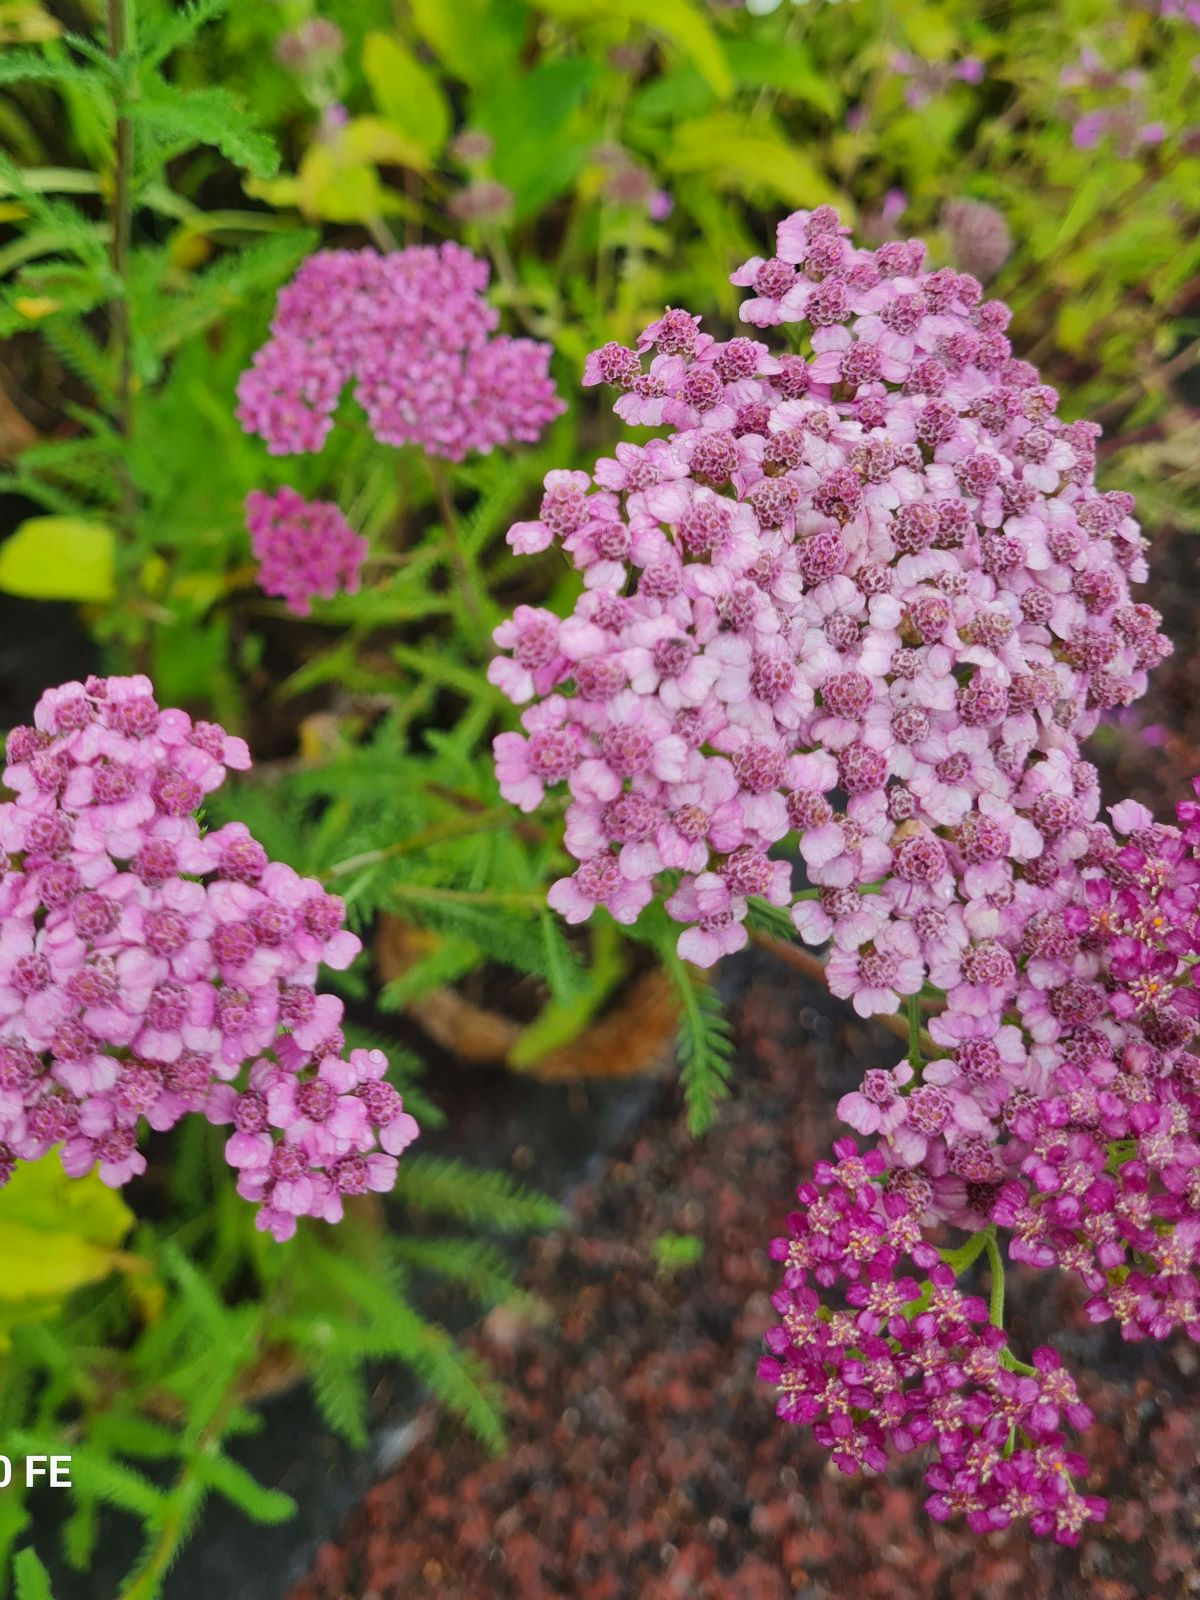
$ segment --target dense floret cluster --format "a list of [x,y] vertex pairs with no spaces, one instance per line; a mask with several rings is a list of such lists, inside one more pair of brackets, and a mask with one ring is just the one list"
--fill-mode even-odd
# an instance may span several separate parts
[[[938,1459],[927,1473],[931,1515],[962,1511],[980,1532],[1027,1514],[1034,1529],[1069,1543],[1103,1507],[1072,1485],[1084,1467],[1058,1432],[1060,1414],[1079,1429],[1089,1418],[1053,1353],[1035,1351],[1031,1370],[1013,1356],[1000,1329],[1003,1275],[999,1239],[1013,1261],[1076,1272],[1090,1293],[1084,1309],[1094,1321],[1115,1320],[1127,1341],[1182,1332],[1200,1341],[1200,1059],[1191,1049],[1200,1003],[1191,977],[1200,952],[1200,803],[1180,804],[1177,827],[1161,826],[1134,801],[1113,807],[1113,826],[1086,827],[1072,867],[1010,946],[1012,973],[1002,998],[976,1011],[953,1002],[929,1024],[935,1047],[889,1070],[875,1069],[837,1107],[841,1118],[878,1143],[861,1157],[850,1140],[836,1146],[840,1160],[798,1191],[801,1207],[772,1253],[787,1266],[762,1375],[778,1389],[780,1417],[810,1424],[841,1466],[882,1466],[887,1450],[936,1442]],[[985,1321],[980,1301],[969,1316],[952,1278],[986,1248],[992,1267],[993,1305]],[[958,1251],[933,1250],[923,1230],[947,1221],[972,1235]],[[818,1290],[838,1289],[847,1308],[819,1318]],[[965,1390],[975,1362],[986,1366],[987,1394]],[[928,1279],[896,1277],[905,1252]],[[955,1423],[939,1423],[947,1373]],[[990,1353],[965,1357],[963,1347],[980,1337]]]
[[808,1424],[841,1471],[883,1470],[890,1455],[931,1447],[926,1508],[937,1521],[960,1513],[979,1534],[1028,1518],[1032,1531],[1074,1544],[1086,1523],[1104,1516],[1104,1501],[1079,1493],[1072,1480],[1087,1470],[1064,1430],[1086,1428],[1092,1418],[1054,1350],[1042,1346],[1027,1365],[1014,1357],[989,1305],[957,1287],[955,1270],[924,1238],[908,1194],[878,1187],[883,1161],[877,1150],[861,1155],[849,1139],[836,1142],[833,1161],[818,1163],[812,1180],[798,1188],[799,1209],[788,1218],[788,1235],[773,1242],[770,1254],[784,1265],[783,1286],[772,1298],[782,1323],[769,1334],[759,1374],[779,1389],[778,1414],[788,1422]]
[[279,297],[270,340],[257,352],[238,389],[238,418],[245,429],[264,438],[272,455],[319,452],[330,429],[339,397],[349,382],[377,440],[392,446],[415,444],[427,454],[453,461],[515,441],[533,441],[563,408],[548,372],[550,345],[495,333],[499,316],[483,297],[489,275],[486,262],[450,242],[381,254],[372,249],[318,252],[307,259]]
[[393,1186],[397,1157],[418,1129],[385,1077],[386,1062],[380,1051],[344,1050],[341,1000],[315,990],[318,964],[346,968],[360,947],[344,926],[342,901],[268,855],[239,822],[204,833],[196,814],[227,773],[251,765],[246,745],[217,726],[157,706],[149,679],[139,676],[68,683],[42,696],[32,725],[10,733],[3,782],[16,798],[0,805],[0,1180],[59,1145],[63,1166],[75,1176],[97,1167],[104,1182],[117,1187],[146,1168],[137,1137],[142,1124],[163,1131],[191,1111],[235,1129],[225,1148],[243,1196],[259,1204],[258,1225],[282,1240],[302,1214],[338,1221],[345,1196]]
[[644,445],[623,444],[593,472],[550,472],[538,520],[515,525],[508,538],[520,553],[558,544],[583,574],[584,592],[568,620],[525,606],[500,628],[492,679],[521,705],[523,732],[501,734],[495,748],[502,793],[530,810],[549,784],[569,784],[566,845],[580,866],[552,889],[551,903],[574,922],[599,905],[628,921],[659,892],[681,924],[680,953],[705,966],[740,945],[748,896],[791,904],[790,869],[767,852],[793,832],[819,897],[796,906],[796,926],[808,943],[834,942],[829,984],[864,1014],[889,1011],[929,980],[951,991],[995,983],[996,939],[1052,881],[1098,804],[1094,774],[1078,747],[1103,710],[1131,703],[1167,647],[1152,609],[1131,603],[1128,585],[1146,574],[1130,496],[1094,488],[1095,427],[1058,419],[1056,394],[1010,351],[1005,306],[983,300],[976,280],[948,269],[926,272],[917,242],[855,250],[828,207],[781,223],[774,257],[751,259],[733,277],[752,292],[741,313],[755,327],[794,326],[808,353],[774,354],[756,338],[713,341],[687,312],[672,309],[643,333],[637,352],[611,344],[589,358],[584,381],[615,384],[624,421],[674,430]]
[[258,582],[265,594],[282,597],[291,611],[301,616],[309,614],[312,598],[330,599],[339,592],[356,593],[360,584],[360,570],[367,553],[367,541],[355,533],[334,503],[308,500],[286,485],[272,495],[256,489],[246,497],[246,517],[253,553],[260,564]]

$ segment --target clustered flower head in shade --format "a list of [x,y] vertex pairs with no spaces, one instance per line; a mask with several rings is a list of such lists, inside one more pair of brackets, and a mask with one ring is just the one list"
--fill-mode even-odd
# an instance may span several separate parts
[[246,430],[262,437],[274,455],[319,451],[331,427],[339,397],[349,382],[376,438],[389,446],[415,445],[425,453],[451,461],[518,441],[532,442],[563,408],[548,373],[549,345],[496,333],[498,315],[485,299],[488,264],[454,243],[381,253],[371,250],[318,252],[306,260],[279,297],[270,340],[256,354],[238,389],[238,418]]
[[246,517],[253,552],[260,564],[258,583],[266,594],[282,597],[292,612],[307,616],[314,597],[328,599],[340,592],[355,593],[360,585],[360,570],[367,553],[367,541],[352,530],[335,503],[320,501],[310,502],[286,485],[273,495],[253,490],[246,499]]
[[965,83],[974,87],[984,80],[984,63],[977,56],[964,56],[955,61],[938,61],[927,59],[904,52],[893,52],[889,63],[892,70],[904,83],[904,100],[909,109],[918,110],[933,98],[945,92],[955,83]]
[[387,1063],[379,1051],[345,1050],[340,999],[315,990],[318,964],[346,968],[360,947],[343,925],[342,901],[268,856],[240,823],[204,833],[196,813],[227,773],[251,765],[244,742],[176,710],[159,710],[148,678],[128,677],[65,684],[42,695],[32,725],[10,733],[3,782],[16,798],[0,806],[0,1178],[59,1147],[64,1169],[77,1176],[96,1166],[103,1181],[117,1187],[145,1169],[138,1129],[167,1130],[189,1111],[234,1128],[225,1150],[243,1197],[258,1204],[257,1225],[283,1240],[303,1214],[337,1222],[346,1196],[393,1186],[397,1157],[418,1130],[384,1075]]
[[983,1535],[1027,1518],[1032,1532],[1074,1545],[1087,1523],[1104,1517],[1104,1501],[1080,1492],[1073,1481],[1087,1470],[1069,1435],[1091,1423],[1091,1414],[1053,1348],[1041,1347],[1027,1364],[1014,1357],[986,1301],[959,1288],[954,1269],[923,1236],[911,1190],[881,1186],[882,1160],[877,1150],[860,1154],[853,1139],[842,1139],[797,1192],[798,1208],[788,1219],[788,1235],[772,1242],[771,1256],[784,1265],[783,1286],[772,1298],[782,1323],[770,1332],[759,1375],[779,1390],[778,1413],[785,1421],[809,1426],[841,1472],[881,1471],[892,1456],[923,1448],[933,1459],[925,1470],[926,1509],[936,1521],[962,1514],[973,1531]]
[[957,199],[946,203],[941,214],[941,225],[947,235],[952,258],[956,266],[986,283],[998,273],[1008,259],[1012,249],[1012,238],[1004,217],[996,208],[986,203],[967,199]]
[[623,444],[593,472],[550,472],[538,519],[513,526],[508,540],[519,553],[559,545],[582,574],[583,592],[568,620],[525,606],[499,629],[491,677],[523,710],[522,731],[499,735],[494,746],[501,793],[531,811],[548,785],[568,784],[566,847],[579,866],[551,889],[551,903],[573,922],[600,907],[629,922],[657,895],[682,925],[679,953],[704,966],[742,944],[749,897],[792,906],[791,870],[769,851],[793,835],[818,897],[795,902],[792,919],[806,942],[832,945],[827,981],[862,1014],[887,1013],[929,981],[951,990],[987,986],[999,934],[1026,921],[1031,903],[1059,872],[1064,844],[1097,813],[1096,776],[1078,749],[1103,710],[1130,704],[1167,648],[1151,608],[1130,602],[1129,582],[1144,577],[1143,547],[1128,495],[1094,488],[1095,427],[1058,420],[1056,393],[1010,351],[1003,304],[983,301],[978,281],[949,269],[925,272],[918,242],[855,250],[828,207],[781,223],[774,257],[749,260],[733,277],[750,292],[741,315],[756,328],[794,325],[810,354],[777,353],[752,336],[714,342],[684,310],[670,310],[643,333],[637,351],[610,344],[589,357],[584,381],[615,384],[623,420],[673,430],[645,444]]

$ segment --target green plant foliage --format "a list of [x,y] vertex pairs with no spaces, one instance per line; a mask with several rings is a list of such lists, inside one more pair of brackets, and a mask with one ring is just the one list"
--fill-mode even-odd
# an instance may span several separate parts
[[662,958],[676,990],[680,1008],[680,1025],[677,1050],[689,1128],[696,1136],[706,1132],[715,1119],[717,1103],[729,1095],[734,1048],[730,1028],[719,997],[713,988],[676,956],[672,945],[664,940],[661,946]]
[[17,1553],[14,1562],[15,1600],[53,1600],[49,1576],[35,1551],[28,1547]]
[[[609,455],[625,430],[578,382],[586,352],[610,339],[628,342],[669,303],[704,313],[714,333],[734,331],[739,299],[727,272],[764,247],[781,212],[829,201],[873,243],[890,231],[927,237],[935,263],[957,259],[946,204],[966,198],[995,208],[1013,241],[988,288],[1014,307],[1013,342],[1063,393],[1063,410],[1104,422],[1112,481],[1134,486],[1148,531],[1197,532],[1197,428],[1179,390],[1196,355],[1200,114],[1192,42],[1182,23],[1100,0],[979,7],[964,0],[814,0],[760,17],[704,0],[300,0],[278,5],[126,0],[124,40],[71,35],[36,5],[0,45],[0,332],[21,358],[0,374],[0,491],[20,508],[0,534],[0,590],[29,600],[75,600],[104,670],[149,672],[162,700],[250,735],[259,765],[212,800],[209,822],[244,819],[273,856],[325,881],[371,948],[390,918],[410,938],[412,958],[382,978],[371,950],[336,982],[351,1007],[348,1042],[386,1050],[395,1082],[426,1131],[447,1119],[404,1012],[482,974],[525,1002],[508,1065],[532,1071],[610,1012],[648,961],[665,968],[679,1012],[678,1062],[689,1127],[702,1134],[730,1091],[735,1052],[718,994],[679,959],[664,915],[567,931],[545,909],[546,886],[572,866],[552,811],[523,819],[498,797],[489,744],[516,716],[486,676],[492,628],[519,603],[570,609],[573,578],[554,556],[516,562],[504,540],[512,521],[535,514],[546,469]],[[255,1234],[212,1129],[176,1129],[146,1205],[63,1179],[49,1160],[0,1191],[0,1430],[7,1450],[72,1448],[78,1487],[60,1555],[85,1571],[115,1515],[134,1519],[144,1543],[120,1600],[151,1600],[213,1495],[267,1524],[291,1514],[288,1497],[248,1476],[237,1450],[273,1380],[308,1382],[325,1423],[357,1447],[369,1440],[372,1363],[400,1361],[490,1448],[502,1439],[491,1382],[424,1310],[433,1281],[477,1308],[520,1300],[509,1256],[494,1240],[560,1224],[559,1207],[509,1178],[418,1147],[401,1160],[395,1207],[275,1245]],[[488,259],[501,328],[550,342],[566,413],[537,445],[444,467],[375,444],[348,397],[321,453],[273,459],[234,417],[237,379],[267,335],[276,293],[313,249],[399,246],[455,238]],[[249,491],[286,485],[337,503],[370,547],[361,591],[318,603],[303,621],[258,591],[242,508]],[[46,1600],[21,1491],[0,1494],[0,1558],[22,1600]],[[321,56],[280,47],[314,14],[340,27],[344,45]],[[1121,109],[1121,78],[1138,83],[1134,120],[1080,140],[1079,118]],[[649,1247],[663,1273],[693,1264],[699,1241],[666,1234]],[[5,407],[28,402],[31,438],[6,442]],[[755,902],[751,929],[788,937],[786,915]],[[1081,51],[1095,51],[1108,77],[1080,69]]]
[[667,1232],[655,1237],[652,1246],[653,1256],[660,1271],[666,1274],[673,1274],[699,1263],[703,1256],[703,1241],[694,1235]]

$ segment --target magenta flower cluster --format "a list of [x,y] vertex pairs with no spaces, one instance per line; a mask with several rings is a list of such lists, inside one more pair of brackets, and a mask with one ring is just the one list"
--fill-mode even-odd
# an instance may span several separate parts
[[1097,806],[1094,774],[1077,749],[1104,709],[1130,704],[1167,648],[1151,608],[1131,603],[1128,584],[1146,573],[1130,496],[1093,487],[1095,427],[1058,419],[1056,394],[1010,351],[1005,306],[983,300],[977,281],[948,269],[926,272],[917,242],[855,250],[828,207],[781,223],[775,257],[751,259],[732,276],[752,292],[741,313],[754,326],[790,325],[809,353],[774,354],[756,338],[713,341],[687,312],[672,309],[643,333],[637,352],[611,344],[589,358],[584,381],[615,384],[622,420],[674,430],[643,445],[623,444],[593,472],[550,472],[539,517],[509,531],[514,549],[534,553],[556,542],[583,574],[584,592],[568,620],[524,606],[495,633],[504,651],[489,675],[524,710],[521,733],[502,733],[494,745],[501,792],[528,811],[549,785],[568,783],[566,847],[580,864],[549,896],[568,921],[583,920],[598,905],[628,922],[657,894],[683,925],[679,953],[704,966],[741,945],[749,897],[791,905],[790,868],[767,852],[792,833],[818,893],[792,912],[804,940],[833,945],[828,982],[863,1015],[887,1011],[931,981],[963,1000],[1004,980],[998,936],[1022,922]]
[[300,616],[309,614],[312,598],[330,599],[339,592],[357,593],[360,583],[360,570],[367,553],[367,541],[355,533],[335,504],[323,501],[308,502],[296,491],[286,485],[273,494],[255,490],[247,496],[245,509],[252,550],[260,565],[258,581],[265,594],[282,597],[291,611]]
[[251,765],[245,742],[177,710],[159,710],[149,679],[139,676],[65,684],[42,695],[32,725],[10,733],[3,782],[16,798],[0,805],[0,1180],[59,1146],[63,1167],[76,1177],[96,1166],[103,1181],[117,1187],[146,1169],[137,1138],[142,1125],[164,1131],[190,1111],[234,1128],[225,1148],[243,1197],[258,1204],[257,1225],[283,1240],[303,1214],[338,1221],[345,1196],[392,1187],[397,1157],[418,1131],[385,1077],[381,1052],[344,1049],[341,1000],[315,990],[318,964],[346,968],[360,947],[343,925],[342,901],[268,856],[239,822],[204,833],[196,813],[227,773]]
[[974,1532],[987,1533],[1027,1519],[1032,1532],[1073,1545],[1088,1522],[1104,1516],[1104,1501],[1078,1491],[1073,1480],[1087,1470],[1067,1432],[1087,1427],[1092,1416],[1054,1350],[1042,1346],[1027,1365],[1014,1357],[986,1302],[959,1289],[954,1269],[924,1237],[909,1197],[902,1189],[881,1190],[882,1158],[877,1150],[860,1155],[853,1140],[843,1138],[797,1193],[800,1208],[788,1218],[788,1235],[772,1242],[771,1255],[784,1266],[783,1286],[772,1298],[782,1322],[769,1335],[759,1374],[779,1390],[778,1413],[786,1421],[808,1425],[842,1472],[882,1471],[891,1456],[927,1446],[933,1458],[925,1473],[927,1510],[937,1521],[962,1514]]
[[533,441],[563,408],[548,374],[549,345],[495,333],[499,316],[484,298],[488,264],[454,243],[382,253],[371,250],[318,252],[307,259],[279,297],[270,337],[238,384],[238,418],[245,430],[263,437],[273,455],[319,452],[331,427],[339,397],[349,382],[377,440],[392,446],[413,444],[429,455],[453,461],[515,441]]

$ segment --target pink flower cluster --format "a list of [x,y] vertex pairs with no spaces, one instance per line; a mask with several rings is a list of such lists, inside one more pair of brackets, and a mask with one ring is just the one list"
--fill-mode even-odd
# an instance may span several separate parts
[[929,1021],[933,1058],[868,1071],[859,1090],[842,1098],[837,1114],[860,1133],[874,1136],[919,1217],[976,1231],[994,1221],[1013,1232],[1012,1259],[1079,1271],[1094,1296],[1088,1311],[1099,1320],[1115,1315],[1127,1338],[1160,1337],[1176,1327],[1200,1335],[1200,1060],[1190,1049],[1200,1007],[1191,972],[1200,950],[1200,805],[1180,806],[1182,829],[1157,826],[1143,806],[1126,801],[1113,809],[1114,831],[1098,823],[1077,829],[1068,846],[1075,856],[1049,885],[1031,885],[1025,920],[991,943],[996,982],[950,988],[943,1011]]
[[[1130,496],[1094,487],[1095,426],[1057,418],[1058,397],[1009,347],[1006,310],[963,273],[925,270],[919,243],[855,250],[828,207],[781,223],[774,257],[750,260],[733,277],[751,292],[742,317],[757,328],[791,324],[792,351],[776,354],[754,337],[714,342],[685,311],[668,310],[631,350],[611,344],[590,357],[584,379],[614,384],[623,421],[673,430],[581,472],[551,472],[537,518],[509,531],[518,552],[560,546],[584,577],[571,617],[523,605],[498,630],[490,679],[521,707],[521,729],[494,741],[501,793],[530,811],[552,784],[568,784],[565,847],[580,865],[551,888],[550,903],[575,922],[599,907],[629,922],[655,897],[684,925],[679,953],[703,965],[740,946],[752,897],[787,906],[800,938],[827,949],[826,982],[863,1016],[907,1009],[911,1049],[896,1066],[872,1068],[838,1113],[875,1147],[839,1143],[774,1249],[786,1272],[765,1368],[787,1420],[809,1423],[843,1470],[882,1469],[890,1452],[932,1445],[929,1510],[987,1532],[1018,1518],[1068,1544],[1104,1507],[1073,1483],[1086,1470],[1062,1430],[1086,1425],[1089,1413],[1051,1350],[1025,1364],[1009,1351],[1001,1323],[1003,1257],[1080,1273],[1093,1319],[1116,1318],[1126,1338],[1200,1332],[1200,1058],[1189,1049],[1200,1006],[1190,978],[1200,951],[1200,804],[1181,807],[1178,829],[1162,828],[1130,801],[1099,822],[1099,782],[1080,745],[1103,713],[1130,705],[1168,649],[1157,613],[1129,595],[1146,570]],[[955,1278],[985,1251],[993,1274],[992,1306],[960,1291]],[[813,886],[793,897],[789,864],[770,852],[792,837]],[[935,1249],[922,1230],[952,1226],[970,1235],[959,1251]]]
[[343,389],[350,381],[377,440],[392,446],[416,444],[424,453],[453,461],[515,441],[533,441],[563,408],[548,373],[549,345],[494,333],[499,316],[483,297],[488,277],[488,264],[454,243],[410,248],[383,255],[373,250],[319,252],[308,258],[280,295],[270,337],[238,384],[238,419],[246,430],[262,437],[273,455],[320,451]]
[[286,485],[272,495],[256,489],[247,496],[245,509],[253,553],[260,563],[258,583],[266,594],[282,597],[291,611],[302,616],[309,614],[312,598],[331,598],[340,591],[355,593],[359,588],[360,570],[367,553],[367,541],[355,533],[335,504],[323,501],[308,502],[296,491]]
[[1162,120],[1151,117],[1146,97],[1148,82],[1146,73],[1138,67],[1119,72],[1109,68],[1093,47],[1084,46],[1075,62],[1062,69],[1058,83],[1074,97],[1083,95],[1090,100],[1100,95],[1104,103],[1083,110],[1076,102],[1066,111],[1072,123],[1072,142],[1078,150],[1094,149],[1103,139],[1111,140],[1123,158],[1130,158],[1143,146],[1158,146],[1167,137],[1168,129]]
[[645,330],[636,351],[612,344],[589,357],[584,381],[615,384],[622,420],[674,430],[645,444],[623,444],[593,472],[550,472],[538,519],[513,526],[508,540],[519,553],[558,544],[583,575],[584,591],[568,620],[525,606],[497,630],[491,680],[522,706],[522,730],[494,741],[501,793],[530,811],[550,784],[568,783],[566,846],[580,866],[551,889],[550,902],[571,922],[601,907],[629,922],[658,894],[681,924],[680,954],[703,966],[742,945],[749,897],[791,906],[790,868],[768,852],[794,834],[815,890],[794,905],[793,920],[806,942],[833,945],[828,983],[863,1015],[889,1012],[928,981],[950,992],[953,1006],[982,1012],[1012,979],[1005,942],[1077,853],[1097,806],[1095,777],[1078,748],[1103,711],[1131,703],[1168,647],[1151,607],[1131,603],[1128,584],[1146,573],[1130,496],[1094,488],[1095,426],[1057,418],[1058,395],[1010,350],[1007,309],[957,271],[925,271],[919,242],[854,249],[829,207],[781,222],[774,257],[751,259],[732,278],[752,292],[741,313],[754,327],[789,326],[800,353],[774,354],[757,338],[713,341],[685,311],[671,310]]
[[257,1225],[282,1240],[302,1214],[338,1221],[344,1196],[392,1187],[398,1155],[418,1130],[385,1078],[386,1061],[378,1051],[344,1051],[341,1000],[315,991],[318,964],[346,968],[359,950],[359,940],[344,928],[342,901],[268,856],[241,823],[203,833],[196,813],[227,773],[251,764],[245,742],[177,710],[159,710],[149,679],[139,676],[65,684],[42,695],[33,724],[10,733],[3,782],[16,798],[0,805],[0,1180],[58,1146],[66,1172],[77,1177],[96,1166],[103,1181],[117,1187],[146,1168],[136,1140],[141,1125],[167,1130],[189,1111],[235,1127],[226,1154],[239,1173],[238,1192],[259,1205]]
[[[772,1251],[786,1269],[762,1375],[779,1389],[779,1414],[811,1425],[842,1467],[882,1468],[887,1451],[937,1439],[941,1459],[927,1474],[934,1517],[961,1510],[980,1531],[999,1526],[1023,1505],[1035,1530],[1069,1542],[1103,1507],[1070,1483],[1081,1472],[1056,1435],[1059,1411],[1078,1429],[1089,1419],[1052,1352],[1036,1352],[1029,1370],[1007,1351],[1002,1331],[985,1327],[986,1356],[961,1350],[973,1320],[952,1279],[983,1247],[990,1250],[994,1284],[1002,1273],[999,1239],[1013,1261],[1078,1273],[1089,1294],[1085,1309],[1094,1322],[1114,1320],[1127,1341],[1185,1333],[1200,1342],[1200,1058],[1193,1049],[1200,999],[1192,978],[1200,952],[1200,800],[1178,806],[1178,827],[1158,826],[1143,806],[1129,800],[1112,809],[1113,829],[1095,823],[1078,830],[1073,863],[1031,903],[1027,925],[996,946],[1010,957],[1006,984],[980,1008],[953,994],[928,1030],[944,1054],[916,1050],[894,1070],[872,1069],[838,1114],[877,1144],[861,1157],[850,1140],[834,1147],[842,1159],[797,1191],[803,1207]],[[981,1435],[945,1434],[928,1410],[946,1361],[955,1375],[953,1406]],[[996,1396],[960,1393],[980,1360],[1009,1403],[994,1428]],[[934,1251],[922,1230],[945,1221],[973,1235],[957,1253]],[[847,1307],[822,1317],[814,1285],[841,1289]],[[904,1251],[929,1277],[923,1286],[894,1272]]]
[[1104,1501],[1078,1492],[1074,1481],[1088,1470],[1063,1430],[1085,1428],[1092,1418],[1054,1350],[1040,1347],[1028,1365],[1015,1358],[984,1300],[959,1290],[954,1268],[926,1241],[904,1190],[879,1188],[884,1161],[877,1150],[860,1155],[851,1139],[836,1142],[833,1162],[818,1163],[812,1180],[796,1190],[800,1208],[788,1218],[788,1237],[773,1240],[770,1254],[784,1265],[783,1286],[772,1298],[782,1323],[770,1332],[759,1374],[780,1392],[776,1411],[786,1422],[808,1424],[841,1471],[883,1470],[890,1456],[930,1446],[935,1458],[925,1473],[928,1512],[937,1520],[963,1514],[974,1532],[987,1533],[1026,1519],[1032,1532],[1074,1545],[1088,1522],[1103,1518]]

